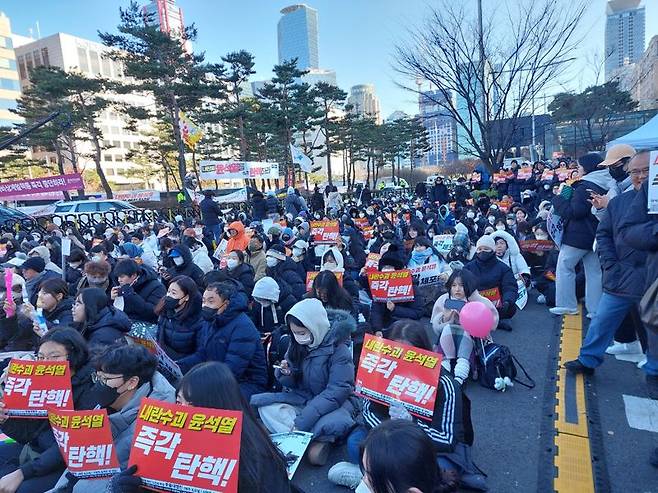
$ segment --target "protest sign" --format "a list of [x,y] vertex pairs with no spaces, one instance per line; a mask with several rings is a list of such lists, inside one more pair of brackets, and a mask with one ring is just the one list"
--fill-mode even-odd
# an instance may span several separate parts
[[413,279],[418,286],[424,286],[438,284],[442,282],[441,277],[442,272],[440,264],[437,262],[432,262],[416,267],[410,269]]
[[325,221],[311,221],[310,226],[311,229],[310,234],[313,239],[314,244],[318,245],[327,244],[333,244],[337,241],[339,234],[339,222],[336,220],[329,220]]
[[650,165],[648,181],[648,200],[647,209],[649,214],[658,214],[658,151],[652,151],[650,154]]
[[78,479],[108,477],[120,472],[119,464],[113,442],[110,424],[106,409],[102,409],[87,411],[68,411],[53,409],[48,409],[48,418],[55,438],[69,471]]
[[287,469],[288,479],[291,480],[300,463],[305,452],[313,437],[313,433],[297,431],[286,433],[278,433],[270,435],[273,443],[283,454]]
[[242,416],[242,412],[179,405],[146,398],[142,402],[138,413],[129,461],[130,465],[137,464],[145,488],[168,492],[210,493],[214,492],[237,493]]
[[433,245],[439,252],[443,254],[447,254],[452,249],[453,241],[453,235],[447,234],[443,234],[441,235],[435,235],[433,238]]
[[177,363],[167,355],[164,350],[150,334],[144,331],[139,334],[132,332],[127,335],[127,336],[132,343],[144,346],[149,352],[157,357],[158,361],[158,370],[168,379],[172,381],[177,381],[183,377],[182,373]]
[[517,277],[517,299],[515,303],[519,310],[521,310],[526,306],[528,299],[528,292],[525,283],[524,279],[519,275]]
[[471,182],[476,183],[480,183],[481,181],[481,177],[480,173],[474,172],[471,175],[470,180]]
[[365,267],[366,272],[374,271],[378,270],[379,263],[380,257],[381,259],[381,254],[377,253],[369,253],[366,258]]
[[200,170],[200,179],[205,180],[246,179],[252,178],[263,179],[279,179],[279,163],[263,162],[241,161],[221,161],[203,160],[199,162]]
[[500,307],[502,303],[502,298],[501,293],[498,287],[494,287],[494,288],[478,290],[481,295],[489,300],[493,303],[496,308]]
[[382,302],[406,302],[414,299],[414,293],[411,272],[407,269],[402,270],[385,272],[371,272],[367,273],[371,294],[373,301]]
[[[306,278],[306,291],[309,292],[311,291],[314,281],[320,272],[318,271],[308,271]],[[334,272],[335,277],[336,277],[338,282],[341,287],[343,286],[343,272]]]
[[571,170],[565,167],[561,167],[554,170],[557,175],[560,182],[565,181],[570,178],[571,174],[573,170]]
[[366,241],[368,241],[372,239],[374,235],[374,227],[372,226],[365,226],[362,230],[363,236]]
[[554,243],[550,240],[519,240],[519,246],[522,251],[530,253],[544,252],[552,250],[554,247]]
[[45,418],[48,414],[48,408],[52,407],[72,410],[73,406],[69,365],[67,361],[31,361],[12,359],[9,364],[3,399],[7,415],[11,417],[34,418]]
[[395,402],[400,403],[411,413],[422,418],[431,420],[434,410],[442,356],[436,353],[401,343],[392,341],[366,334],[363,345],[357,373],[355,390],[360,395],[374,401],[389,405]]
[[363,228],[370,226],[370,224],[368,218],[354,218],[353,220],[356,226],[363,230]]
[[507,174],[503,172],[499,173],[495,173],[493,176],[493,182],[496,184],[501,184],[507,182],[508,178]]
[[521,167],[517,172],[517,179],[520,180],[526,180],[532,177],[532,168],[530,167]]
[[542,174],[541,177],[541,181],[552,181],[554,177],[554,171],[550,169],[545,169]]

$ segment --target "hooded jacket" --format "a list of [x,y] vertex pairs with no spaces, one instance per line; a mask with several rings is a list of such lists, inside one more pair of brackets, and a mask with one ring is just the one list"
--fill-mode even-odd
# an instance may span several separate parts
[[222,212],[220,207],[218,203],[214,201],[211,197],[206,197],[199,203],[200,209],[202,216],[205,225],[209,227],[220,225],[219,216]]
[[246,250],[249,243],[249,238],[245,233],[245,228],[242,222],[238,221],[234,221],[228,225],[228,230],[235,230],[237,234],[233,237],[229,238],[227,243],[226,252],[227,254],[235,250],[244,251]]
[[168,356],[175,360],[188,356],[194,353],[197,349],[196,345],[202,327],[201,308],[202,310],[201,295],[190,299],[191,306],[184,309],[177,313],[173,310],[164,309],[161,313],[158,319],[158,342]]
[[[295,305],[296,300],[287,286],[284,286],[284,291],[281,291],[280,286],[271,278],[265,277],[256,282],[253,292],[254,301],[250,315],[258,330],[262,333],[272,332],[276,328],[286,323],[284,319],[286,313]],[[268,306],[263,306],[255,298],[268,300],[273,303]]]
[[58,326],[64,326],[71,327],[73,323],[72,309],[73,303],[73,298],[69,297],[62,299],[51,312],[44,310],[44,317],[49,330]]
[[212,321],[204,321],[197,342],[197,348],[195,353],[177,361],[184,374],[196,364],[207,361],[217,361],[225,363],[232,371],[238,382],[243,393],[248,397],[252,394],[264,390],[268,379],[264,350],[260,340],[260,334],[247,314],[247,297],[244,292],[236,291],[230,299],[227,308],[221,313],[216,315]]
[[342,198],[339,192],[333,192],[333,191],[329,193],[327,200],[326,207],[328,211],[337,211],[343,207],[343,203]]
[[251,201],[253,220],[256,221],[260,221],[264,220],[267,216],[267,203],[263,195],[259,192],[260,193],[253,193]]
[[[343,286],[345,289],[356,303],[358,306],[359,292],[359,288],[352,276],[345,272],[344,263],[344,258],[342,252],[336,247],[331,247],[324,253],[322,257],[320,270],[331,270],[335,273],[343,273]],[[325,265],[326,256],[330,251],[336,261],[337,267],[333,269],[328,269]]]
[[[352,316],[341,310],[325,310],[320,301],[316,299],[307,299],[295,305],[288,314],[294,316],[313,334],[314,340],[298,368],[294,368],[291,375],[285,377],[277,369],[276,377],[284,388],[285,392],[259,394],[252,397],[251,404],[257,407],[261,407],[277,403],[284,403],[303,408],[295,421],[295,427],[301,431],[313,432],[314,438],[326,441],[334,441],[346,435],[355,424],[354,419],[358,411],[358,400],[352,395],[354,388],[354,364],[349,346],[350,334],[356,328],[356,323]],[[290,348],[286,358],[290,362]]]
[[248,251],[248,257],[246,260],[251,266],[254,270],[254,280],[257,281],[266,276],[266,272],[267,268],[265,251],[261,247],[261,249],[255,252]]
[[441,184],[436,184],[430,189],[429,194],[429,199],[431,203],[439,202],[439,204],[445,204],[449,203],[450,199],[449,192],[447,186],[443,183],[439,183]]
[[51,257],[51,253],[49,249],[45,246],[37,246],[31,250],[27,255],[32,256],[33,253],[37,253],[46,263],[45,269],[48,271],[54,272],[61,275],[63,270],[56,264],[52,262]]
[[294,191],[291,191],[289,189],[284,202],[285,210],[286,214],[291,213],[293,217],[297,217],[302,210],[304,210],[302,202],[299,196],[298,197]]
[[101,309],[95,321],[91,321],[87,323],[86,327],[82,328],[81,332],[90,346],[97,345],[105,346],[110,345],[130,331],[132,322],[124,312],[110,306]]
[[279,210],[279,202],[274,193],[268,193],[267,197],[266,198],[267,214],[278,214]]
[[506,303],[514,304],[518,296],[518,288],[516,280],[512,271],[505,263],[500,261],[495,255],[490,260],[483,262],[477,255],[469,262],[463,268],[474,274],[478,282],[477,288],[481,295],[484,290],[496,288],[500,291],[501,303]]
[[183,259],[183,263],[179,266],[174,264],[168,271],[172,279],[177,276],[184,275],[190,277],[200,288],[204,287],[204,272],[194,263],[191,251],[185,244],[177,244],[172,249],[172,251],[178,251]]
[[[142,399],[149,398],[171,403],[175,401],[175,390],[161,374],[156,372],[151,380],[138,388],[130,401],[119,411],[109,416],[114,446],[121,469],[125,470],[128,466],[128,461],[134,434],[137,417]],[[72,488],[65,473],[59,480],[56,486],[49,492],[54,493],[106,493],[110,480],[109,478],[78,480]]]
[[242,263],[230,271],[227,267],[227,273],[229,277],[238,281],[241,283],[248,297],[251,298],[255,282],[255,275],[253,267],[248,263]]
[[499,260],[509,266],[515,276],[523,274],[526,275],[530,275],[530,269],[525,259],[522,255],[517,242],[514,237],[505,231],[494,231],[491,235],[495,242],[499,238],[503,239],[507,244],[507,249],[502,257],[497,257]]
[[123,310],[128,317],[134,321],[141,321],[154,323],[158,320],[154,312],[155,307],[166,294],[166,287],[159,281],[155,272],[148,267],[142,266],[138,277],[132,286],[123,286],[122,289],[124,304]]
[[295,263],[290,257],[286,257],[285,260],[280,260],[275,267],[266,269],[266,274],[276,280],[281,290],[285,289],[283,284],[287,284],[289,289],[298,301],[302,299],[306,292],[306,286],[305,279],[302,279]]

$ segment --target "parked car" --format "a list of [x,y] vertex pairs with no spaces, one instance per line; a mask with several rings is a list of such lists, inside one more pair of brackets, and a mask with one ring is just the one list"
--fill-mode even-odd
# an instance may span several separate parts
[[22,212],[15,209],[3,206],[0,205],[0,226],[4,226],[8,221],[22,221],[26,220],[31,221],[34,220],[29,216]]
[[123,220],[126,216],[126,212],[141,210],[132,204],[124,201],[111,199],[105,200],[90,199],[88,200],[64,201],[60,201],[54,204],[53,219],[54,223],[60,225],[62,221],[69,221],[82,215],[94,215],[99,216],[105,213],[118,212],[119,219]]

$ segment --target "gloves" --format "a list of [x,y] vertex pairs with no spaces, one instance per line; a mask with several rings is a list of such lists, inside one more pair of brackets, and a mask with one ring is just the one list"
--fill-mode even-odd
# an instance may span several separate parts
[[392,403],[389,408],[389,415],[391,419],[399,419],[411,421],[412,417],[410,413],[399,403]]
[[133,465],[119,474],[113,476],[106,490],[107,493],[142,493],[142,481],[140,477],[135,475],[137,469],[137,465]]
[[467,379],[470,372],[470,364],[468,360],[464,358],[458,358],[454,369],[454,373],[455,379],[463,383]]

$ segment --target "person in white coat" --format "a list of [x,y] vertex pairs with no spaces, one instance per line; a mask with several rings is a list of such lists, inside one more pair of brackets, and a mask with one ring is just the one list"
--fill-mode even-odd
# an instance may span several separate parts
[[214,269],[214,266],[209,256],[207,247],[201,242],[197,240],[192,240],[189,244],[192,255],[193,263],[195,264],[206,274]]
[[518,244],[512,235],[502,230],[498,230],[491,234],[496,246],[496,255],[498,259],[510,267],[515,277],[523,276],[524,279],[529,280],[530,276],[530,269],[526,261],[522,255]]

